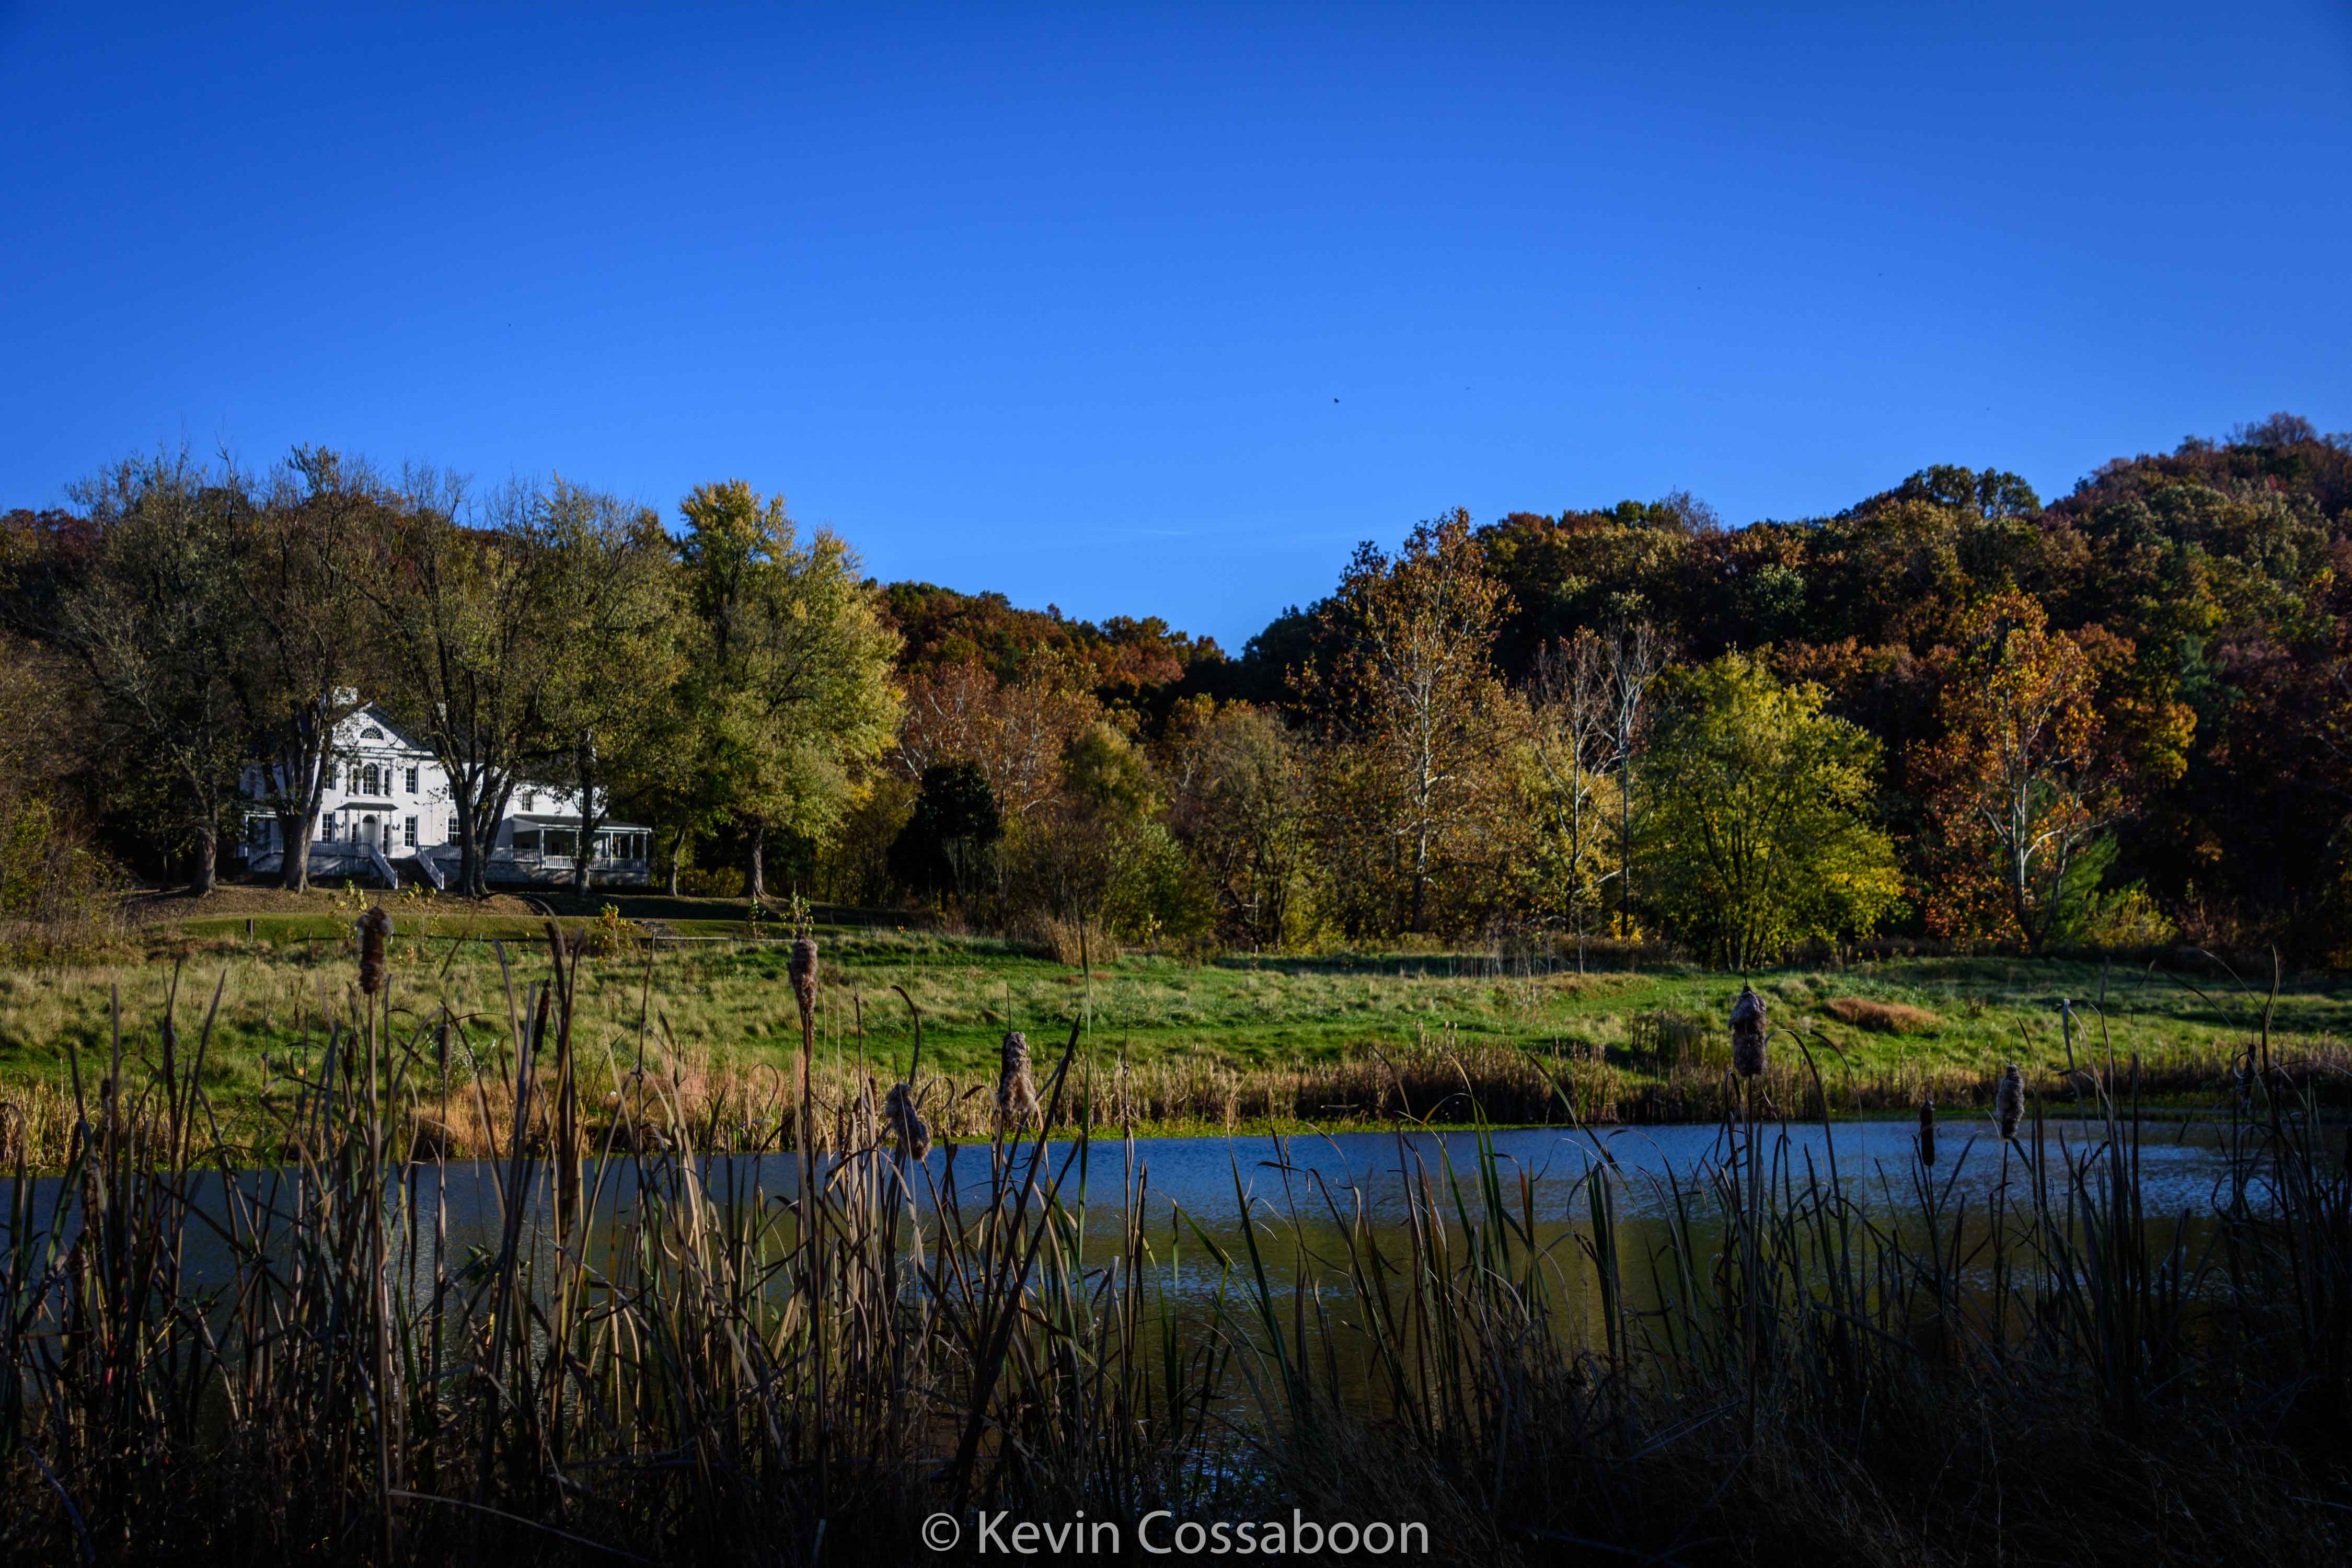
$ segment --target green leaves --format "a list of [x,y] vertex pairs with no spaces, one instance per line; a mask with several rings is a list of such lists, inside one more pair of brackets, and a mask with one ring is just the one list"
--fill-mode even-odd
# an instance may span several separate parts
[[1646,862],[1657,899],[1679,925],[1737,969],[1761,963],[1806,938],[1867,933],[1894,905],[1901,890],[1892,843],[1869,819],[1879,747],[1860,727],[1825,713],[1819,687],[1782,685],[1755,657],[1731,653],[1698,668],[1669,671],[1664,705],[1647,762]]

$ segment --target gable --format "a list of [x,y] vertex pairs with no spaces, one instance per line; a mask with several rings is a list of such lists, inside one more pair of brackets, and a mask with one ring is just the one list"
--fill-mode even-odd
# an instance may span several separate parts
[[369,703],[347,717],[338,728],[335,740],[338,752],[359,749],[394,749],[416,754],[419,758],[430,758],[429,749],[418,743],[395,725],[388,714],[375,704]]

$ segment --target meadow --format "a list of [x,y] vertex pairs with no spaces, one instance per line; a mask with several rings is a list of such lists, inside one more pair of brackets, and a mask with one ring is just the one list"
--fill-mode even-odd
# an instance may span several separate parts
[[[1003,1033],[1018,1028],[1042,1055],[1076,1032],[1082,1047],[1074,1117],[1144,1134],[1433,1123],[1705,1121],[1719,1115],[1729,1047],[1723,1019],[1741,978],[1675,963],[1633,967],[1567,952],[1373,952],[1192,960],[1139,952],[1076,956],[1036,944],[873,922],[819,926],[829,958],[817,994],[817,1076],[834,1100],[908,1076],[919,1022],[925,1076],[944,1079],[942,1131],[984,1135],[973,1092],[992,1081]],[[2144,1099],[2188,1110],[2212,1110],[2243,1089],[2242,1071],[2267,1041],[2266,1062],[2333,1098],[2352,1058],[2352,986],[2335,977],[2235,976],[2212,960],[2186,955],[2169,966],[1976,957],[1888,958],[1757,973],[1775,1024],[1806,1042],[1776,1065],[1775,1103],[1801,1114],[1816,1093],[1849,1112],[1909,1114],[1925,1097],[1950,1108],[1987,1106],[2003,1063],[2019,1062],[2057,1114],[2080,1107],[2093,1058],[2119,1047]],[[96,958],[0,971],[0,1099],[23,1107],[37,1146],[59,1158],[68,1047],[104,1055],[117,1016],[210,1022],[205,1088],[224,1114],[263,1142],[269,1118],[298,1089],[323,1019],[347,1005],[359,895],[317,893],[293,912],[280,895],[252,898],[259,912],[152,921]],[[580,951],[572,997],[589,1118],[649,1064],[669,1077],[685,1113],[726,1117],[739,1140],[790,1110],[779,1099],[799,1036],[778,923],[746,921],[740,900],[624,900],[555,921]],[[516,968],[544,958],[550,921],[530,910],[464,914],[415,897],[390,900],[392,1016],[407,1029],[435,1019],[435,1058],[419,1081],[456,1154],[487,1143],[471,1085],[504,1083]]]

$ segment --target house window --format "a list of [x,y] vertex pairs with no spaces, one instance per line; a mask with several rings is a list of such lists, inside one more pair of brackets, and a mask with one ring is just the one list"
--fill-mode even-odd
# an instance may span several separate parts
[[322,838],[324,842],[331,843],[336,842],[337,837],[336,828],[338,820],[331,814],[322,819]]
[[452,841],[459,840],[462,837],[460,817],[453,815],[448,820],[447,837]]
[[383,731],[378,728],[371,726],[364,731],[362,738],[367,741],[379,742],[384,738]]
[[532,812],[538,809],[538,797],[535,792],[526,792],[522,797],[521,809],[526,812]]
[[404,827],[405,842],[409,847],[415,847],[419,841],[418,826],[419,818],[414,816],[404,817]]
[[413,795],[418,793],[419,780],[419,770],[415,766],[409,766],[405,772],[405,792]]

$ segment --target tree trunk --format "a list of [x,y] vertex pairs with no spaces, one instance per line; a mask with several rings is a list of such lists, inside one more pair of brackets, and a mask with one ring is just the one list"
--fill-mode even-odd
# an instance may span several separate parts
[[594,782],[597,771],[597,757],[593,731],[585,731],[583,736],[576,756],[575,773],[579,790],[579,825],[572,886],[575,893],[585,897],[592,886],[591,858],[595,833],[603,819],[597,802]]
[[1630,811],[1632,796],[1630,786],[1630,750],[1619,769],[1621,798],[1620,845],[1620,939],[1631,940],[1633,926],[1631,915],[1633,894]]
[[477,813],[475,807],[476,792],[473,781],[457,769],[445,767],[458,827],[459,865],[455,886],[461,896],[480,897],[480,858],[476,843]]
[[766,901],[764,880],[764,844],[766,826],[761,823],[752,829],[746,869],[745,897],[755,908]]
[[281,847],[280,889],[296,893],[307,891],[309,854],[312,839],[314,817],[310,814],[281,811],[275,814]]
[[207,823],[198,826],[190,885],[192,893],[199,897],[210,894],[216,885],[218,847],[216,826]]

